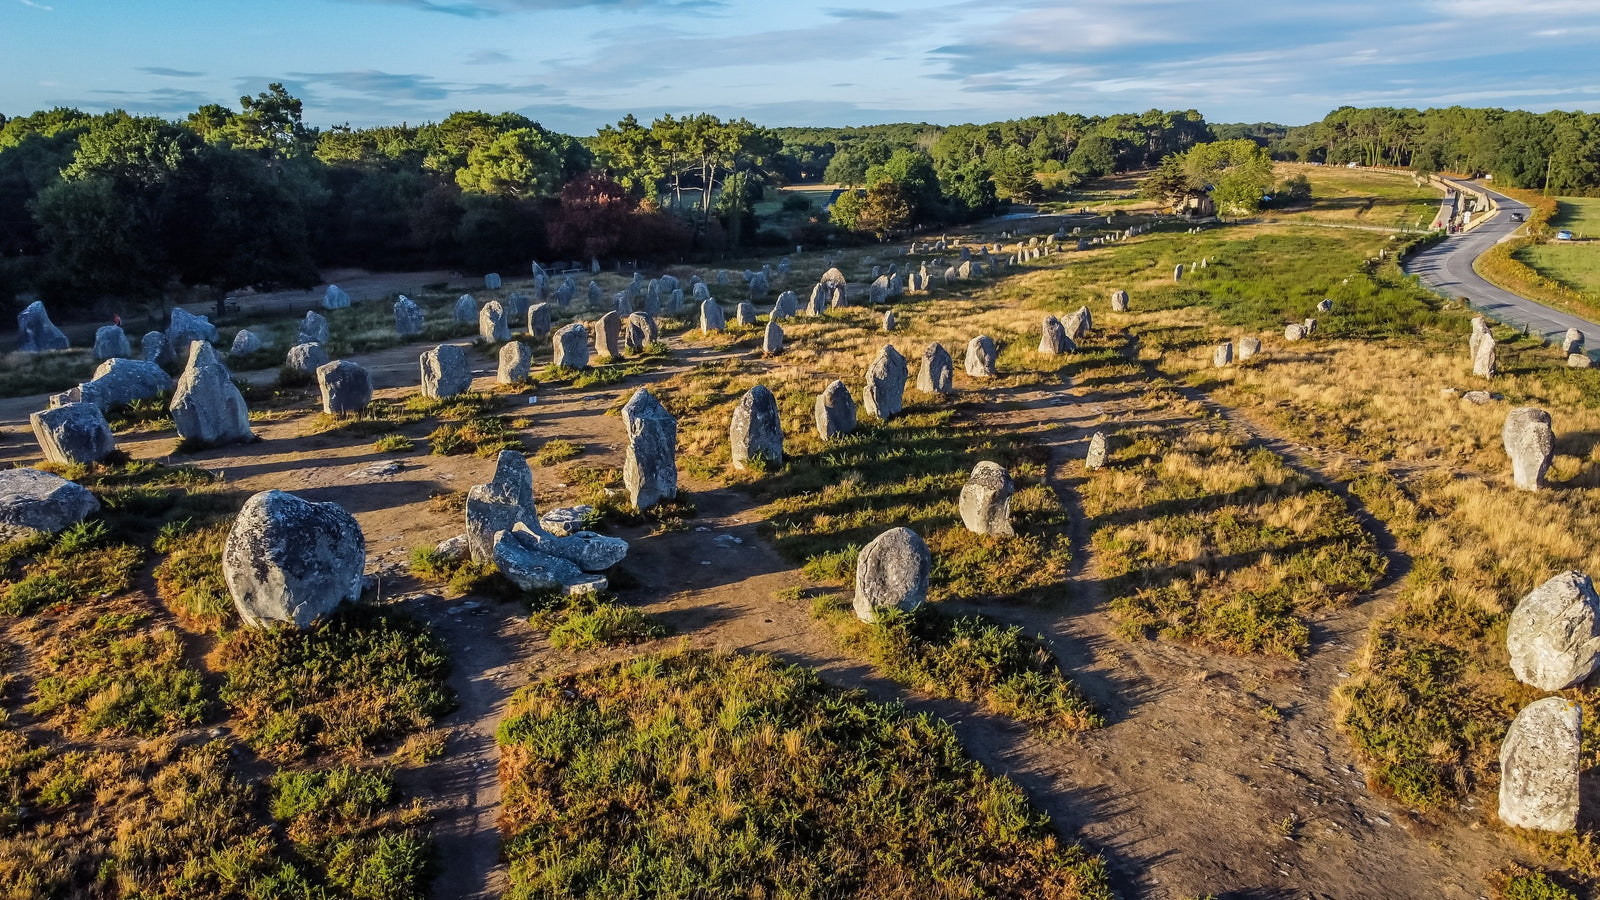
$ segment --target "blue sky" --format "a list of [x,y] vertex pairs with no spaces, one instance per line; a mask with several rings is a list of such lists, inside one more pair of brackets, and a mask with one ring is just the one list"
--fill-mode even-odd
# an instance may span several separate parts
[[1457,105],[1600,110],[1600,0],[1212,0],[1020,0],[779,2],[775,0],[276,0],[0,0],[0,111],[12,115],[59,104],[179,117],[204,102],[228,103],[280,80],[304,101],[308,123],[365,125],[436,120],[456,109],[517,110],[559,130],[584,135],[630,111],[639,116],[704,111],[775,125],[852,125],[895,121],[978,122],[1058,111],[1092,114],[1196,107],[1212,121],[1311,122],[1339,105]]

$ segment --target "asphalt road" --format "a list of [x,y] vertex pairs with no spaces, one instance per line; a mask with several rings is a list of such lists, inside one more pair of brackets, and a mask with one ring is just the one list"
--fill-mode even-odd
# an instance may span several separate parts
[[1405,266],[1407,273],[1418,275],[1424,284],[1448,296],[1467,299],[1472,307],[1512,326],[1526,326],[1529,331],[1543,334],[1547,340],[1559,344],[1569,327],[1583,332],[1588,343],[1600,343],[1600,324],[1549,307],[1490,284],[1471,268],[1475,259],[1520,227],[1520,223],[1510,221],[1512,213],[1529,214],[1528,206],[1475,183],[1474,188],[1488,191],[1502,211],[1488,222],[1464,234],[1454,235],[1435,245],[1410,257]]

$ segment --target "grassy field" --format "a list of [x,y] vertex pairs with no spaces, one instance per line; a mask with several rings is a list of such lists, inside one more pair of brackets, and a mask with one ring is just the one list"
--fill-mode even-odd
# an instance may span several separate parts
[[1372,170],[1284,163],[1277,163],[1274,170],[1280,180],[1303,174],[1312,184],[1313,198],[1309,208],[1265,212],[1261,218],[1266,221],[1309,221],[1386,228],[1426,230],[1435,219],[1442,197],[1441,193],[1428,185],[1417,185],[1413,176]]
[[1550,221],[1551,229],[1570,229],[1577,240],[1570,242],[1550,242],[1535,244],[1517,251],[1514,257],[1541,275],[1582,294],[1591,304],[1600,305],[1600,198],[1558,198],[1557,212]]

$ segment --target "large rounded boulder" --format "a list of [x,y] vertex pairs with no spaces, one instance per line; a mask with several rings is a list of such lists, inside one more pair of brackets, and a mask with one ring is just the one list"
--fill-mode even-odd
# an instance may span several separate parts
[[893,608],[909,612],[921,606],[926,600],[929,588],[932,565],[931,553],[923,539],[909,528],[895,527],[874,539],[860,553],[857,566],[854,611],[861,620],[871,623],[879,610]]
[[356,600],[361,592],[366,559],[364,537],[355,518],[338,504],[310,502],[289,493],[273,490],[256,494],[245,502],[224,545],[223,576],[242,620],[250,626],[261,627],[282,621],[304,629],[346,602]]

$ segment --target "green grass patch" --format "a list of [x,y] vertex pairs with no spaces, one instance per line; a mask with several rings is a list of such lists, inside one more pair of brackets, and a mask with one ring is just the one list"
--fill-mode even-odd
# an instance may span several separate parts
[[188,519],[167,524],[157,536],[153,549],[166,556],[154,571],[159,595],[182,620],[204,629],[216,630],[235,621],[236,611],[222,573],[222,554],[232,523],[231,519],[197,527]]
[[530,461],[541,467],[549,467],[574,459],[583,453],[584,448],[581,444],[563,439],[554,439],[544,443],[531,457]]
[[621,898],[655,896],[914,897],[1110,898],[1103,862],[1057,836],[1018,788],[968,760],[947,725],[825,686],[810,671],[741,656],[686,653],[648,657],[534,685],[518,692],[499,731],[511,897]]
[[133,576],[143,562],[144,554],[138,547],[112,540],[111,531],[103,520],[89,520],[69,527],[53,538],[36,535],[8,543],[0,552],[0,561],[5,561],[5,581],[0,583],[0,615],[21,616],[61,605],[125,591],[131,586]]
[[184,646],[177,633],[169,629],[148,630],[142,627],[146,618],[138,614],[108,614],[98,617],[90,627],[71,630],[43,661],[50,674],[35,682],[35,700],[27,706],[28,711],[60,729],[79,736],[116,735],[156,736],[177,728],[197,726],[205,719],[208,706],[203,686],[197,673],[184,664]]
[[536,600],[530,621],[535,628],[547,632],[551,644],[558,649],[572,651],[637,644],[667,636],[669,629],[641,610],[620,604],[612,597],[586,594],[577,597],[551,596]]

